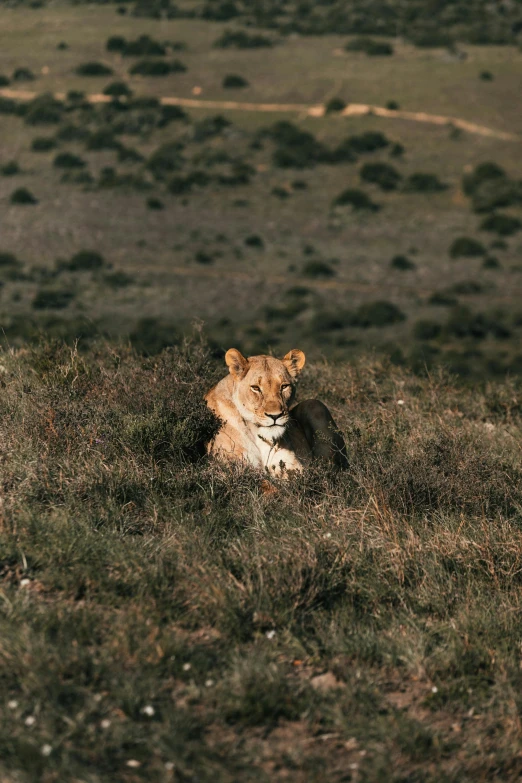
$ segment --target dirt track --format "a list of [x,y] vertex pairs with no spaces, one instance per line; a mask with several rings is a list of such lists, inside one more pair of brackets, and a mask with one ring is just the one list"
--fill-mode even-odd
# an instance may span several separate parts
[[[348,104],[340,114],[342,117],[372,115],[390,119],[399,119],[442,126],[455,127],[472,134],[507,141],[522,142],[522,135],[494,129],[458,118],[432,114],[389,109],[382,107],[365,104]],[[231,110],[270,113],[295,113],[312,117],[322,117],[325,113],[325,105],[295,104],[255,103],[228,101],[217,101],[165,96],[160,98],[162,105],[175,105],[195,109]],[[28,101],[37,97],[38,93],[22,90],[5,89],[0,90],[0,96],[23,101]],[[84,96],[90,103],[108,103],[113,99],[103,94],[92,94]],[[55,93],[56,98],[63,101],[66,97],[64,93]]]

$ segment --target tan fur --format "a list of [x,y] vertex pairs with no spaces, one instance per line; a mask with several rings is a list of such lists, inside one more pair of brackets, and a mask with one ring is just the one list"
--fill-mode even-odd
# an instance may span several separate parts
[[223,422],[221,429],[208,447],[209,452],[221,459],[244,461],[278,476],[301,470],[314,456],[325,457],[339,463],[346,460],[344,443],[326,406],[316,400],[309,400],[294,406],[296,378],[306,362],[303,351],[293,349],[281,360],[265,355],[244,358],[236,348],[226,352],[225,360],[230,373],[208,392],[205,398],[208,405]]

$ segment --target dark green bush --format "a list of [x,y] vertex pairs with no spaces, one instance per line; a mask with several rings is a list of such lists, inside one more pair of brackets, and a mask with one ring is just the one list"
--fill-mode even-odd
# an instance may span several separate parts
[[440,181],[437,175],[429,173],[416,172],[408,176],[404,184],[404,191],[408,192],[423,193],[421,192],[429,193],[440,192],[445,190],[449,187]]
[[325,106],[325,112],[326,114],[342,112],[346,107],[345,101],[338,97],[334,97],[327,102]]
[[473,280],[464,280],[456,283],[448,289],[450,293],[453,293],[457,295],[473,295],[481,293],[484,291],[484,287],[480,282]]
[[3,176],[13,176],[20,173],[20,168],[18,163],[13,160],[1,165],[0,168],[0,174]]
[[403,271],[415,269],[416,267],[415,263],[403,255],[396,255],[391,259],[390,266],[393,268],[398,269]]
[[235,48],[239,49],[262,48],[272,47],[273,43],[271,39],[266,36],[259,34],[250,34],[242,30],[227,30],[214,42],[214,46],[218,48]]
[[485,181],[476,188],[472,197],[472,203],[474,211],[478,213],[490,212],[500,207],[507,207],[518,204],[522,202],[522,184],[505,178],[498,178]]
[[76,75],[86,77],[93,77],[110,76],[114,73],[111,67],[99,62],[93,61],[84,63],[78,66],[75,71]]
[[121,143],[116,139],[113,131],[109,128],[105,128],[94,132],[89,135],[86,142],[86,149],[90,151],[109,150],[115,149],[117,150],[121,147]]
[[12,82],[27,82],[34,81],[36,78],[34,74],[30,69],[22,67],[23,68],[17,68],[14,72],[12,76]]
[[153,39],[146,34],[133,41],[129,41],[125,43],[121,51],[124,56],[143,57],[147,57],[164,56],[166,53],[166,49],[164,45]]
[[106,43],[106,47],[107,51],[114,52],[122,52],[127,44],[126,39],[122,36],[118,35],[114,35],[109,37]]
[[161,200],[156,197],[149,197],[146,202],[146,204],[149,209],[158,211],[164,209],[164,204]]
[[310,260],[303,265],[302,270],[303,276],[313,279],[327,279],[335,276],[336,272],[330,264],[321,260]]
[[17,205],[34,205],[38,203],[37,199],[27,188],[23,187],[17,189],[11,194],[10,199],[10,203]]
[[183,73],[187,71],[186,65],[178,59],[173,60],[169,62],[170,73]]
[[480,224],[480,229],[486,231],[493,232],[501,236],[510,236],[518,232],[522,227],[522,221],[516,217],[503,214],[495,213],[486,217]]
[[482,266],[485,269],[490,269],[488,270],[496,269],[500,269],[501,265],[498,259],[494,256],[487,256],[484,260]]
[[208,2],[205,4],[201,13],[202,18],[213,21],[225,22],[239,16],[240,12],[238,7],[233,0],[224,0],[218,3]]
[[195,258],[196,262],[203,265],[208,265],[214,263],[214,257],[209,253],[202,250],[196,251]]
[[15,115],[20,113],[20,109],[19,105],[15,100],[7,98],[0,96],[0,114],[9,115]]
[[365,133],[350,136],[345,142],[351,147],[354,152],[361,154],[374,152],[389,146],[390,142],[383,133],[376,131],[366,131]]
[[303,130],[291,122],[283,120],[276,123],[263,133],[273,140],[277,146],[273,156],[273,161],[276,166],[283,168],[302,168],[311,167],[320,162],[325,161],[328,152],[322,143],[316,140],[312,133]]
[[249,86],[249,82],[243,77],[239,75],[233,74],[227,74],[224,78],[222,83],[222,87],[226,89],[234,89],[245,88]]
[[458,300],[454,294],[449,292],[446,290],[439,290],[441,291],[436,291],[430,296],[428,300],[428,304],[436,306],[452,306],[458,304]]
[[2,74],[0,74],[0,88],[7,87],[10,83],[10,79],[4,75]]
[[431,340],[435,339],[440,335],[442,328],[438,322],[426,319],[423,319],[416,322],[414,326],[413,333],[415,339],[422,340]]
[[158,354],[165,349],[180,344],[182,336],[178,327],[171,323],[152,317],[144,317],[138,321],[134,329],[130,333],[129,338],[135,350],[140,354],[149,356],[153,356]]
[[393,54],[393,47],[388,41],[378,40],[366,37],[359,37],[347,43],[345,47],[346,51],[362,52],[370,56],[389,56]]
[[248,247],[259,249],[264,249],[265,244],[263,238],[257,234],[253,234],[248,236],[244,240],[244,244]]
[[60,265],[60,268],[78,272],[89,271],[95,271],[99,270],[105,266],[105,261],[103,257],[99,252],[90,250],[82,250],[73,255],[69,261]]
[[352,311],[340,310],[320,310],[316,312],[310,322],[310,332],[313,334],[324,332],[338,331],[352,326],[357,325],[357,319]]
[[391,165],[383,162],[378,162],[374,163],[368,163],[364,164],[360,171],[360,176],[361,180],[378,185],[384,191],[391,191],[396,189],[402,179],[402,175]]
[[179,170],[183,167],[184,161],[180,148],[179,142],[170,142],[159,147],[148,159],[146,166],[153,174],[156,179],[164,179],[173,172]]
[[13,254],[8,252],[0,251],[0,269],[12,269],[21,268],[22,264],[17,257]]
[[390,157],[396,158],[400,158],[404,155],[405,149],[403,145],[399,143],[394,143],[391,147],[389,153]]
[[147,77],[159,77],[168,75],[171,71],[170,65],[166,60],[144,59],[132,65],[128,72],[132,75],[139,75]]
[[193,129],[193,138],[195,142],[201,143],[209,139],[219,135],[227,128],[231,126],[231,122],[227,118],[222,115],[213,115],[215,116],[210,116],[196,122]]
[[31,148],[33,152],[49,152],[49,150],[54,150],[56,147],[56,139],[52,136],[37,136],[31,143]]
[[64,109],[63,103],[50,94],[42,94],[28,103],[25,110],[24,119],[25,123],[32,126],[57,124],[62,120]]
[[81,169],[86,167],[86,162],[81,157],[69,152],[64,152],[58,154],[55,158],[53,164],[56,168],[69,169]]
[[288,189],[284,187],[276,186],[271,190],[271,194],[282,200],[286,200],[290,197],[290,193]]
[[126,83],[122,81],[111,82],[103,91],[103,94],[113,97],[117,98],[121,98],[123,97],[128,98],[132,97],[133,93],[132,91]]
[[383,300],[373,302],[360,305],[357,309],[355,313],[356,324],[362,328],[377,327],[381,328],[390,325],[404,321],[407,317],[394,303]]
[[189,116],[182,107],[174,105],[163,105],[161,108],[161,118],[158,123],[158,127],[163,127],[167,125],[171,122],[180,121],[189,121]]
[[492,73],[489,71],[485,70],[480,72],[479,77],[482,81],[493,81],[494,78]]
[[450,257],[454,259],[464,257],[476,257],[486,255],[486,249],[482,243],[470,237],[459,237],[453,241],[450,247],[449,252]]
[[336,197],[333,202],[333,206],[351,206],[354,211],[368,211],[375,212],[380,209],[380,205],[374,203],[368,195],[359,189],[348,188]]
[[32,303],[32,307],[37,310],[50,309],[65,309],[70,303],[76,294],[71,289],[51,288],[42,288],[37,291]]
[[66,42],[62,41],[56,46],[57,50],[61,51],[65,51],[69,49],[69,45]]

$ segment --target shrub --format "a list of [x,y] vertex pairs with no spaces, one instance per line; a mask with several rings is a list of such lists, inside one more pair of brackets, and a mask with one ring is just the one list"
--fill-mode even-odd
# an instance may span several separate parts
[[380,162],[375,163],[368,163],[364,164],[360,171],[360,176],[362,180],[379,186],[384,191],[391,191],[396,189],[403,176],[392,166],[388,164]]
[[90,151],[113,149],[119,149],[121,145],[119,141],[116,139],[112,130],[108,128],[96,131],[88,136],[86,145],[86,149]]
[[17,102],[11,99],[5,98],[0,95],[0,114],[9,115],[15,115],[19,113],[19,106]]
[[346,107],[346,103],[341,98],[335,97],[330,99],[325,106],[325,114],[342,112]]
[[69,45],[66,42],[62,41],[56,46],[57,50],[62,51],[68,50],[69,49]]
[[10,79],[4,75],[0,74],[0,88],[2,88],[8,86],[10,83]]
[[473,195],[480,185],[487,181],[507,178],[505,170],[497,164],[493,162],[485,162],[476,166],[472,173],[468,173],[463,176],[462,183],[464,193],[469,196]]
[[226,89],[234,89],[245,88],[249,86],[249,82],[243,77],[239,75],[229,74],[224,77],[222,84],[222,87]]
[[69,169],[80,169],[86,167],[86,162],[80,157],[72,153],[68,152],[64,152],[58,154],[55,158],[53,164],[56,168]]
[[390,151],[389,152],[390,157],[399,158],[403,156],[405,151],[405,149],[403,145],[399,143],[394,143],[391,147]]
[[389,42],[365,37],[359,37],[347,43],[345,47],[346,51],[363,52],[369,56],[389,56],[393,54],[393,47]]
[[363,304],[356,310],[355,315],[357,325],[363,328],[376,327],[380,328],[404,321],[406,318],[405,314],[393,303],[383,300]]
[[452,306],[457,304],[458,302],[457,298],[451,293],[446,290],[443,290],[434,292],[428,299],[428,304],[436,306]]
[[507,207],[518,204],[522,201],[522,184],[505,178],[498,178],[485,181],[477,187],[472,196],[472,203],[474,211],[478,213],[490,212],[500,207]]
[[186,65],[178,59],[170,61],[169,67],[171,73],[183,73],[187,71]]
[[10,198],[10,202],[15,205],[34,205],[38,203],[38,201],[34,195],[26,188],[22,187],[17,189],[12,193]]
[[327,279],[335,276],[336,272],[329,263],[319,260],[311,260],[303,265],[302,274],[306,277],[314,279]]
[[68,306],[75,295],[73,291],[69,289],[51,288],[45,288],[45,287],[38,290],[33,300],[32,305],[33,308],[38,310],[47,309],[64,309]]
[[273,46],[272,39],[260,34],[250,34],[242,30],[227,30],[214,42],[214,46],[218,48],[235,48],[239,49],[262,48],[268,48]]
[[82,250],[73,255],[70,260],[60,267],[69,271],[95,271],[105,267],[105,261],[103,257],[99,252],[90,250]]
[[460,237],[454,240],[450,247],[449,253],[451,258],[472,257],[482,256],[486,254],[486,248],[478,241],[472,238],[463,236],[465,237]]
[[393,268],[398,269],[403,271],[415,269],[416,267],[415,263],[403,255],[396,255],[391,259],[390,266]]
[[103,91],[103,94],[109,96],[117,98],[121,98],[123,97],[128,98],[132,97],[133,93],[132,91],[126,83],[122,81],[111,82]]
[[367,131],[361,134],[348,137],[347,142],[354,152],[362,154],[374,152],[378,150],[383,149],[390,145],[390,142],[383,133],[376,131]]
[[138,321],[137,325],[129,335],[130,342],[134,348],[139,354],[151,356],[157,355],[166,348],[171,347],[180,343],[182,337],[177,326],[153,317],[144,317]]
[[50,94],[43,94],[28,103],[25,110],[24,119],[25,123],[32,126],[57,124],[61,121],[64,110],[64,105]]
[[446,190],[448,186],[440,181],[437,175],[429,173],[416,172],[406,178],[404,185],[404,191],[418,193],[423,192],[427,193],[440,192]]
[[117,35],[109,37],[106,43],[106,47],[107,51],[112,52],[123,52],[127,44],[126,40],[123,36]]
[[134,41],[129,41],[125,43],[121,51],[124,56],[143,57],[165,56],[166,50],[164,45],[156,41],[147,35],[142,35]]
[[273,155],[273,161],[276,166],[283,168],[304,168],[313,166],[317,163],[325,160],[328,150],[309,132],[301,129],[291,122],[283,120],[276,123],[264,133],[274,141],[277,147]]
[[351,206],[354,211],[359,211],[363,210],[368,211],[375,212],[380,209],[380,205],[373,202],[367,194],[360,190],[352,188],[348,188],[336,197],[333,203],[334,206]]
[[32,71],[27,68],[19,68],[14,71],[12,77],[12,81],[17,82],[27,82],[34,81],[36,78]]
[[11,269],[20,268],[22,265],[18,258],[13,254],[8,252],[0,251],[0,269]]
[[389,100],[391,101],[387,101],[386,106],[387,109],[391,111],[397,111],[401,108],[397,101],[393,100]]
[[164,60],[159,60],[146,59],[136,62],[129,70],[130,75],[139,75],[147,77],[155,77],[166,76],[171,72],[170,65]]
[[517,217],[503,214],[495,213],[486,217],[480,224],[480,229],[485,231],[497,233],[500,236],[510,236],[518,232],[522,227],[522,222]]
[[174,105],[163,105],[161,108],[161,118],[158,123],[158,127],[163,127],[167,125],[171,122],[180,121],[186,121],[190,118],[182,107]]
[[494,256],[487,256],[484,260],[482,266],[485,269],[500,269],[501,265],[498,259]]
[[4,176],[13,176],[20,173],[20,166],[16,161],[12,160],[0,166],[0,174]]
[[149,197],[146,202],[147,207],[152,210],[163,210],[164,208],[164,203],[159,199],[155,197]]
[[259,249],[264,249],[265,243],[261,236],[255,234],[247,236],[244,240],[244,244],[249,247]]
[[288,199],[290,197],[290,193],[288,189],[280,186],[276,186],[271,190],[271,194],[277,197],[282,200]]
[[99,62],[94,61],[90,62],[84,63],[77,67],[75,71],[76,75],[84,77],[96,77],[109,76],[113,75],[113,70],[108,66]]
[[435,339],[440,335],[442,328],[438,322],[426,319],[423,319],[416,322],[413,331],[413,336],[419,340],[431,340]]
[[492,73],[489,71],[485,70],[480,72],[479,77],[482,81],[493,81],[494,77]]
[[37,137],[32,140],[31,146],[31,150],[35,152],[46,152],[56,148],[57,144],[55,137]]
[[169,174],[182,168],[184,160],[180,150],[180,146],[179,142],[170,142],[159,147],[149,158],[147,162],[147,167],[157,179],[163,179]]
[[214,257],[209,253],[205,251],[200,250],[196,252],[195,257],[196,262],[200,264],[207,265],[213,263]]
[[201,15],[203,19],[225,22],[237,17],[240,13],[236,3],[231,0],[223,0],[223,2],[217,3],[207,2],[204,6]]

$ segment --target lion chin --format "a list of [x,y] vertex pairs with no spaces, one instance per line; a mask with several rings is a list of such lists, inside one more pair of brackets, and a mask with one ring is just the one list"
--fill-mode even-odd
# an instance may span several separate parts
[[276,443],[282,438],[286,431],[286,424],[282,425],[273,425],[269,426],[263,425],[259,427],[258,437],[264,439],[272,443]]

